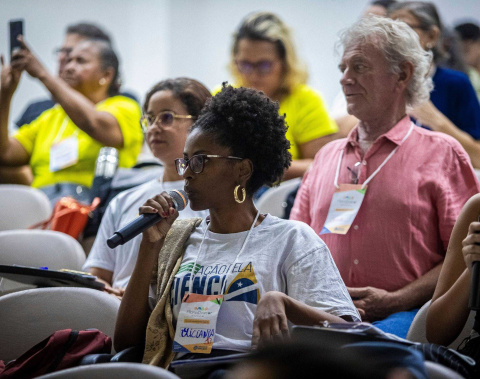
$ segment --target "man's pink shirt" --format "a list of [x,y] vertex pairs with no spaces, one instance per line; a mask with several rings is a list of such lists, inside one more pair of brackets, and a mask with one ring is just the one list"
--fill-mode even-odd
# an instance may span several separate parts
[[479,192],[480,187],[467,154],[456,140],[442,133],[432,132],[416,126],[406,141],[401,143],[411,125],[410,119],[406,116],[388,132],[377,139],[362,159],[361,150],[357,140],[357,128],[353,129],[348,138],[334,141],[322,148],[315,157],[312,167],[305,175],[295,201],[290,218],[308,223],[318,234],[324,225],[335,188],[334,183],[335,173],[342,148],[344,153],[339,173],[339,183],[352,183],[352,176],[347,167],[353,168],[356,162],[362,162],[358,184],[363,183],[382,163],[395,147],[401,145],[393,156],[368,185],[363,203],[347,235],[326,234],[320,235],[328,246],[346,285],[353,287],[371,286],[391,291],[401,288],[423,275],[443,260],[453,226],[465,202],[474,194]]

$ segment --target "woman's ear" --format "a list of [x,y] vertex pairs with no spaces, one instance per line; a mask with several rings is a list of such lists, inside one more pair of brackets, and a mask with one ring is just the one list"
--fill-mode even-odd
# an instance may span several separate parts
[[427,40],[427,44],[432,46],[433,47],[436,45],[440,36],[440,29],[436,26],[432,26],[426,33],[428,41]]
[[253,162],[249,159],[243,159],[243,160],[237,163],[238,177],[240,183],[247,183],[253,173]]
[[114,78],[115,74],[115,69],[114,71],[113,67],[109,67],[104,70],[103,69],[102,79],[105,79],[106,87],[107,88],[109,88],[111,83]]

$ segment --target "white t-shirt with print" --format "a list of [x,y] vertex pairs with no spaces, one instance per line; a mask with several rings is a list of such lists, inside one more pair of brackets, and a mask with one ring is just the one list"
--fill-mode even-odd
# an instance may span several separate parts
[[246,238],[248,231],[229,234],[220,234],[207,231],[200,253],[199,248],[207,226],[204,219],[190,237],[182,264],[174,280],[171,292],[171,299],[175,324],[179,313],[182,298],[188,290],[191,270],[197,256],[196,266],[192,292],[207,295],[220,294],[225,283],[224,300],[219,312],[213,348],[240,351],[250,350],[255,310],[261,296],[269,291],[280,291],[311,306],[337,316],[352,316],[355,321],[360,319],[328,249],[325,244],[308,225],[301,222],[284,220],[268,214],[261,224],[253,229],[245,248],[236,261],[234,261]]
[[[112,249],[107,246],[106,242],[114,233],[137,217],[139,208],[144,204],[146,200],[162,192],[177,189],[182,189],[184,185],[184,181],[162,182],[158,180],[151,180],[151,181],[120,193],[109,204],[102,220],[94,243],[91,251],[82,269],[83,271],[87,271],[93,267],[104,269],[113,272],[112,287],[126,287],[131,276],[137,259],[140,244],[142,238],[141,234],[124,244]],[[208,211],[195,212],[191,210],[189,205],[183,211],[179,212],[179,218],[206,217]]]

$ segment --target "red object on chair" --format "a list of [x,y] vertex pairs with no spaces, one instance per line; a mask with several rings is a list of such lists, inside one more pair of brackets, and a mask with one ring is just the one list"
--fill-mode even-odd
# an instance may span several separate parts
[[30,227],[29,229],[48,229],[65,233],[77,239],[85,227],[88,220],[89,213],[96,209],[100,202],[100,198],[96,197],[93,201],[91,205],[84,204],[73,198],[69,197],[63,197],[56,203],[51,216],[48,220],[38,223]]
[[[112,339],[97,329],[92,329],[77,331],[70,329],[58,330],[23,354],[17,359],[6,364],[3,371],[0,371],[0,378],[30,378],[75,366],[86,354],[111,353]],[[0,361],[0,370],[2,367],[3,361]]]

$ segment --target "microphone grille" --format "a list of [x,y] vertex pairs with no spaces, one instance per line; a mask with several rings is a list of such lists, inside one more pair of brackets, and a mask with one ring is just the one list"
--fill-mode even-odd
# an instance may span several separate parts
[[168,192],[168,193],[172,199],[175,205],[175,209],[178,211],[181,211],[185,209],[188,204],[188,197],[185,191],[181,190],[172,190]]

